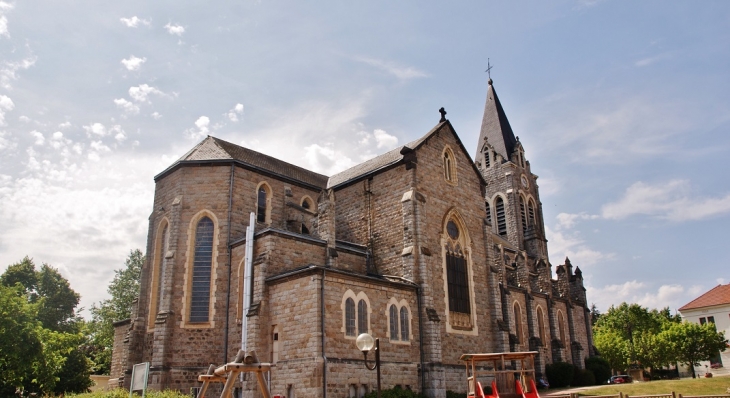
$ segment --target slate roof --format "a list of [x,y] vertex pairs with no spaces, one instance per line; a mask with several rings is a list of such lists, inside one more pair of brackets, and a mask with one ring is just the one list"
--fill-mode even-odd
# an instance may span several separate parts
[[171,166],[154,178],[156,179],[178,165],[185,162],[192,161],[227,160],[235,160],[258,169],[260,169],[321,188],[326,188],[328,177],[323,175],[283,161],[275,158],[214,137],[208,136]]
[[486,136],[487,141],[493,146],[495,151],[501,155],[505,160],[509,160],[512,153],[516,145],[517,141],[494,88],[491,79],[489,79],[487,98],[485,106],[479,139],[477,147],[477,152],[481,147]]
[[[450,122],[446,120],[437,124],[430,131],[420,138],[405,145],[397,148],[329,177],[291,164],[272,157],[211,136],[203,140],[164,171],[156,176],[155,180],[163,176],[181,164],[189,162],[234,160],[261,170],[299,181],[320,188],[331,188],[348,183],[396,164],[403,160],[404,154],[417,149],[435,133],[447,124],[451,127]],[[469,156],[462,142],[456,137],[467,158]],[[472,166],[479,177],[483,178],[472,161]]]
[[418,148],[424,142],[433,134],[441,128],[445,124],[449,121],[439,122],[435,127],[422,137],[403,146],[397,148],[345,170],[330,177],[326,188],[331,188],[340,185],[385,168],[397,163],[402,160],[404,155],[401,153],[404,148],[413,150]]
[[730,304],[730,284],[725,285],[719,285],[690,302],[679,309],[679,311],[695,309],[726,304]]

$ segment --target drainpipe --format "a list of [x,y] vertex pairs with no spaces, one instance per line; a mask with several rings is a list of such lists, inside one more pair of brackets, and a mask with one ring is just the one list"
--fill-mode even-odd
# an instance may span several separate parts
[[320,288],[320,298],[321,310],[320,314],[321,318],[321,353],[323,360],[323,393],[322,397],[327,398],[327,358],[325,350],[325,306],[324,301],[325,297],[324,290],[325,285],[326,269],[323,268],[321,283]]
[[245,353],[247,350],[247,329],[248,317],[247,315],[251,305],[252,272],[253,250],[255,223],[255,216],[254,212],[250,212],[249,224],[246,230],[245,239],[244,277],[243,286],[243,300],[244,306],[241,319],[242,325],[241,348]]
[[231,276],[232,259],[231,258],[232,254],[231,241],[231,227],[233,192],[235,166],[232,162],[231,167],[229,189],[229,198],[227,220],[227,239],[228,271],[227,293],[226,306],[226,316],[224,340],[223,363],[227,363],[227,359],[229,332],[229,321],[230,315],[229,310],[230,306]]

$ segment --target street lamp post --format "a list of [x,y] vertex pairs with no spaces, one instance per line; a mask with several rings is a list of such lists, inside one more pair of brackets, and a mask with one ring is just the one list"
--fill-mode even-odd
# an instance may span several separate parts
[[[373,337],[366,333],[362,333],[357,337],[356,342],[358,349],[362,351],[364,355],[365,367],[369,370],[377,370],[377,398],[381,398],[381,383],[380,360],[379,339],[377,338],[373,339]],[[367,358],[368,353],[374,349],[375,353],[375,363],[372,368],[368,365]]]

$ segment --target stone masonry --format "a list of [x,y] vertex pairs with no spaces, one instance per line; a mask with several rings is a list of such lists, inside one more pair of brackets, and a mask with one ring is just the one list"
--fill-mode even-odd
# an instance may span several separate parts
[[[400,387],[424,392],[427,396],[444,398],[447,390],[462,392],[466,390],[461,354],[512,351],[537,351],[536,372],[543,373],[546,364],[563,360],[584,367],[584,358],[594,354],[583,274],[567,260],[555,268],[555,280],[549,260],[538,184],[519,138],[514,135],[490,79],[482,126],[474,162],[450,122],[444,118],[421,138],[333,176],[324,176],[210,136],[154,178],[156,186],[139,297],[131,318],[116,323],[111,382],[128,388],[133,364],[150,361],[149,388],[188,391],[200,386],[196,378],[211,365],[230,361],[242,345],[242,320],[247,320],[246,345],[263,361],[277,364],[268,376],[272,393],[290,397],[358,397],[375,388],[374,372],[365,369],[362,353],[354,346],[357,334],[364,331],[380,339],[383,388]],[[253,239],[250,297],[244,296],[246,240]],[[248,376],[236,382],[237,396],[258,397],[255,379]],[[256,219],[254,237],[244,236],[252,212]],[[245,299],[250,298],[251,307],[244,312]]]

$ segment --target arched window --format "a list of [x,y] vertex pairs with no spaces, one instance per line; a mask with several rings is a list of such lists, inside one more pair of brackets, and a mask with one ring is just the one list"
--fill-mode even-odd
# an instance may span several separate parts
[[166,261],[165,257],[168,249],[168,243],[169,237],[168,230],[168,226],[169,225],[165,224],[162,234],[162,238],[160,246],[158,263],[159,265],[157,281],[157,285],[156,310],[157,312],[161,311],[161,305],[163,294],[164,279],[165,275],[166,265]]
[[523,340],[522,323],[522,318],[521,309],[518,303],[516,301],[513,306],[514,319],[515,325],[515,333],[517,337],[517,343],[521,345]]
[[538,334],[542,344],[546,344],[545,334],[545,330],[544,315],[541,307],[537,307],[537,311]]
[[447,234],[450,239],[447,244],[446,253],[446,262],[449,303],[449,310],[458,313],[470,314],[470,305],[467,264],[466,259],[459,241],[460,231],[456,223],[452,219],[446,225]]
[[521,223],[523,231],[523,233],[526,232],[527,228],[527,220],[524,199],[520,195],[519,202],[521,219]]
[[304,223],[302,223],[301,228],[301,233],[305,235],[309,235],[310,234],[309,230]]
[[302,198],[301,205],[302,208],[309,210],[313,208],[312,200],[308,197],[306,197],[306,196]]
[[564,346],[567,346],[566,341],[565,331],[564,322],[564,318],[562,312],[558,311],[558,321],[559,337]]
[[498,196],[495,202],[495,206],[497,221],[497,226],[498,234],[503,236],[507,236],[507,230],[506,221],[505,208],[504,203],[502,198]]
[[366,301],[362,298],[358,303],[358,335],[364,333],[368,333],[368,309]]
[[162,309],[162,300],[166,266],[166,255],[169,245],[169,224],[165,218],[158,226],[155,247],[155,251],[152,274],[152,282],[150,286],[150,297],[149,304],[148,325],[147,323],[148,330],[154,329],[155,321],[157,315]]
[[198,223],[196,228],[193,269],[190,309],[189,318],[190,322],[208,322],[209,318],[210,293],[213,245],[213,238],[214,226],[213,221],[205,215]]
[[390,340],[398,340],[398,310],[395,304],[391,304],[389,311]]
[[444,177],[448,182],[455,183],[456,181],[456,172],[455,161],[453,153],[450,148],[447,147],[443,153],[443,159]]
[[529,221],[531,225],[535,225],[536,224],[535,219],[535,207],[534,203],[532,199],[530,199],[528,203],[528,209]]
[[492,223],[491,207],[489,203],[490,202],[485,202],[486,212],[486,218],[489,225],[493,224]]
[[258,190],[257,199],[257,222],[262,223],[267,223],[267,199],[268,194],[266,189],[264,185],[261,185]]
[[400,308],[400,323],[401,341],[408,341],[410,332],[409,327],[409,316],[408,309],[404,306]]
[[355,319],[356,319],[355,314],[355,304],[353,298],[347,298],[345,305],[345,311],[346,333],[347,336],[356,336]]

